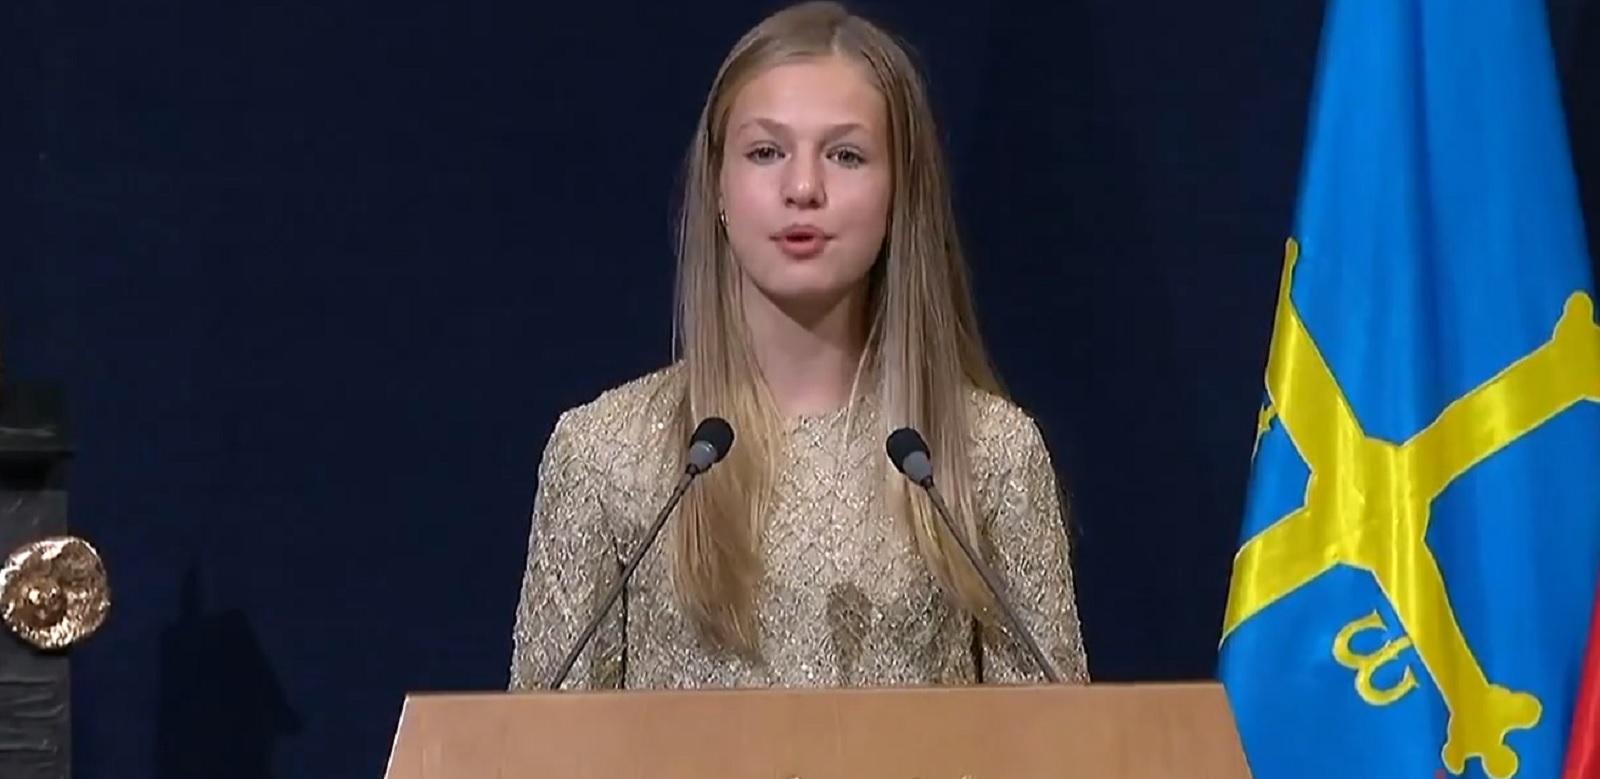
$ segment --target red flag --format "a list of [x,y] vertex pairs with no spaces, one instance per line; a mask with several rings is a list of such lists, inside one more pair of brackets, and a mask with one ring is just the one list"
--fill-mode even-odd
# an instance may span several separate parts
[[1563,779],[1600,779],[1600,596],[1597,596],[1591,626],[1587,653],[1578,697],[1575,702],[1574,714]]

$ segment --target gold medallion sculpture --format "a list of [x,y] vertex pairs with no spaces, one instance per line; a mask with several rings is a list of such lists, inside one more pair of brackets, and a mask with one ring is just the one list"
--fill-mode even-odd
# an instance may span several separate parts
[[[95,632],[104,621],[110,605],[110,594],[104,566],[98,552],[84,540],[69,536],[53,536],[26,543],[8,553],[0,567],[0,619],[8,629],[24,641],[43,650],[55,650],[69,647]],[[0,355],[0,404],[7,399],[4,362]]]

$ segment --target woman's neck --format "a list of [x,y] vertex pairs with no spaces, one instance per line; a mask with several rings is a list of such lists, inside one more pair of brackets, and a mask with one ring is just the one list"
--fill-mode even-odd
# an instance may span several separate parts
[[813,305],[780,305],[747,283],[743,296],[743,312],[758,366],[781,415],[788,418],[826,414],[843,407],[849,400],[867,338],[867,300],[864,286],[836,301]]

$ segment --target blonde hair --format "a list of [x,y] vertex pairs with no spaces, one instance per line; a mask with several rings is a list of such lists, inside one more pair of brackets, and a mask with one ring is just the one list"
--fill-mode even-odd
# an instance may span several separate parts
[[[968,454],[970,431],[966,399],[971,387],[1003,395],[982,344],[954,216],[943,155],[925,87],[905,48],[886,32],[832,2],[806,2],[769,16],[738,41],[717,72],[688,152],[678,230],[677,320],[674,333],[685,393],[676,418],[677,440],[684,440],[699,419],[712,414],[730,419],[741,439],[724,461],[686,496],[677,525],[673,576],[686,614],[713,641],[742,652],[756,648],[758,632],[754,601],[762,570],[758,546],[762,519],[770,502],[782,421],[766,392],[746,334],[739,301],[740,271],[719,222],[719,178],[727,122],[736,94],[752,78],[776,64],[839,55],[863,65],[886,101],[893,184],[886,243],[869,275],[869,333],[863,368],[876,378],[884,431],[912,425],[924,434],[934,455],[937,482],[969,539],[978,539]],[[985,588],[922,494],[893,468],[883,467],[886,508],[904,519],[931,574],[959,606],[988,621],[992,604]]]

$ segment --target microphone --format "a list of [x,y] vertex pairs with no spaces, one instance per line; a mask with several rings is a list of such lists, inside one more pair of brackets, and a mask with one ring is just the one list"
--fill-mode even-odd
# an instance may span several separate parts
[[934,482],[934,474],[928,447],[920,434],[912,428],[902,428],[891,433],[886,442],[887,453],[896,468],[927,492],[944,524],[957,541],[967,559],[975,568],[1000,607],[1010,627],[1022,640],[1033,660],[1052,683],[1061,683],[1061,677],[1045,657],[1032,635],[1023,624],[1002,592],[995,575],[984,563],[963,535],[956,528],[946,505]]
[[693,481],[723,459],[734,444],[734,433],[728,422],[718,417],[708,417],[699,423],[691,437],[687,453],[685,469],[670,497],[649,529],[645,539],[634,552],[599,608],[571,647],[562,664],[546,683],[547,690],[558,690],[583,650],[592,639],[600,624],[618,599],[647,551],[652,547],[667,519]]

